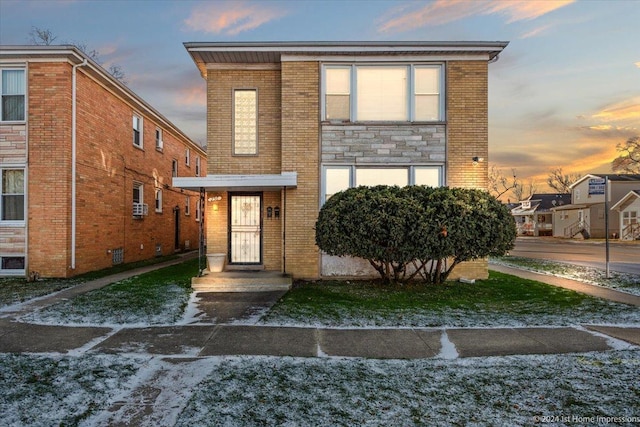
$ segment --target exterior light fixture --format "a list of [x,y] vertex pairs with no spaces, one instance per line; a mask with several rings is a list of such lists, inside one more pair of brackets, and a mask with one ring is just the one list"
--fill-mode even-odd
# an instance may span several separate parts
[[484,158],[482,157],[475,156],[473,157],[472,158],[473,164],[476,165],[484,161]]
[[279,219],[280,217],[280,209],[277,205],[274,209],[274,213],[275,219]]
[[267,212],[267,218],[270,219],[272,218],[273,214],[273,208],[269,206],[269,208],[268,206],[266,210]]

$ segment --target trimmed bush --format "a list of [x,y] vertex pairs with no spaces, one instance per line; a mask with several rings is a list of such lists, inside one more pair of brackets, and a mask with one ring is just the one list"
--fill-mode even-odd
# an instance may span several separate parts
[[404,281],[420,279],[430,283],[442,283],[459,263],[494,255],[502,255],[512,248],[516,234],[515,222],[508,209],[492,196],[482,190],[440,187],[436,188],[417,186],[403,187],[377,186],[353,188],[333,195],[321,209],[316,225],[316,245],[329,255],[358,257],[367,259],[385,281]]

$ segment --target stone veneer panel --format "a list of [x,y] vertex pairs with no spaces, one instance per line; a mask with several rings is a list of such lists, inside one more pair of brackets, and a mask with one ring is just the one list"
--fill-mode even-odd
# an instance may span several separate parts
[[446,130],[445,125],[394,124],[376,125],[367,124],[355,125],[323,124],[321,130],[322,162],[332,163],[363,164],[417,163],[444,162],[446,158]]

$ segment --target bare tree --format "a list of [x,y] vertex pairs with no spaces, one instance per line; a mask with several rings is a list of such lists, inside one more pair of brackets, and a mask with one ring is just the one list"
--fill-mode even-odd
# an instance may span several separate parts
[[[49,29],[43,29],[36,27],[32,27],[31,31],[29,32],[31,45],[51,45],[58,37]],[[71,44],[75,46],[92,60],[101,65],[100,54],[97,50],[89,48],[86,43],[78,42],[66,42],[66,44]],[[118,64],[113,64],[108,67],[107,71],[117,80],[126,85],[127,83],[126,77],[122,67]]]
[[518,186],[518,182],[515,169],[512,169],[512,176],[510,177],[505,176],[502,170],[497,168],[495,165],[491,165],[488,175],[488,189],[490,194],[497,198],[499,198]]
[[41,29],[37,27],[32,27],[29,33],[30,39],[30,43],[34,45],[44,45],[48,46],[52,44],[57,38],[50,29]]
[[578,173],[563,173],[562,167],[557,167],[549,172],[547,179],[547,184],[553,189],[560,193],[566,194],[571,192],[570,186],[582,176]]
[[614,172],[635,173],[640,173],[640,136],[635,136],[630,138],[624,143],[618,143],[616,148],[620,155],[612,161],[612,168]]
[[537,190],[536,184],[531,180],[527,184],[519,181],[513,189],[512,192],[516,200],[520,201],[525,200],[532,196]]

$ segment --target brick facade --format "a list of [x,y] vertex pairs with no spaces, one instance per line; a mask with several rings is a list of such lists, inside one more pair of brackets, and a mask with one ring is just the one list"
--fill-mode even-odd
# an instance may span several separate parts
[[[96,65],[81,66],[76,69],[76,202],[75,269],[72,252],[72,87],[73,63],[84,59],[79,52],[71,49],[64,54],[56,53],[49,61],[29,61],[26,46],[27,57],[13,59],[23,62],[27,75],[27,112],[25,125],[0,125],[0,163],[16,157],[16,149],[28,150],[28,161],[26,178],[28,199],[25,226],[14,231],[13,241],[27,235],[22,252],[26,257],[25,275],[35,271],[42,277],[67,277],[112,266],[114,249],[122,249],[124,263],[170,254],[177,250],[198,249],[199,223],[194,219],[199,195],[172,187],[172,160],[177,159],[179,176],[195,176],[195,158],[200,157],[201,175],[206,175],[207,163],[205,152],[138,98],[125,91]],[[143,202],[148,205],[148,215],[135,219],[133,215],[133,182],[143,185]],[[143,149],[133,146],[132,114],[143,118]],[[162,212],[155,212],[155,189],[162,190]],[[163,137],[163,149],[156,149],[156,128],[161,129]],[[185,215],[186,196],[190,196],[190,215]],[[0,241],[7,241],[6,232],[0,224]],[[190,167],[185,164],[185,150],[190,149]],[[175,241],[176,213],[177,208],[179,239]]]

